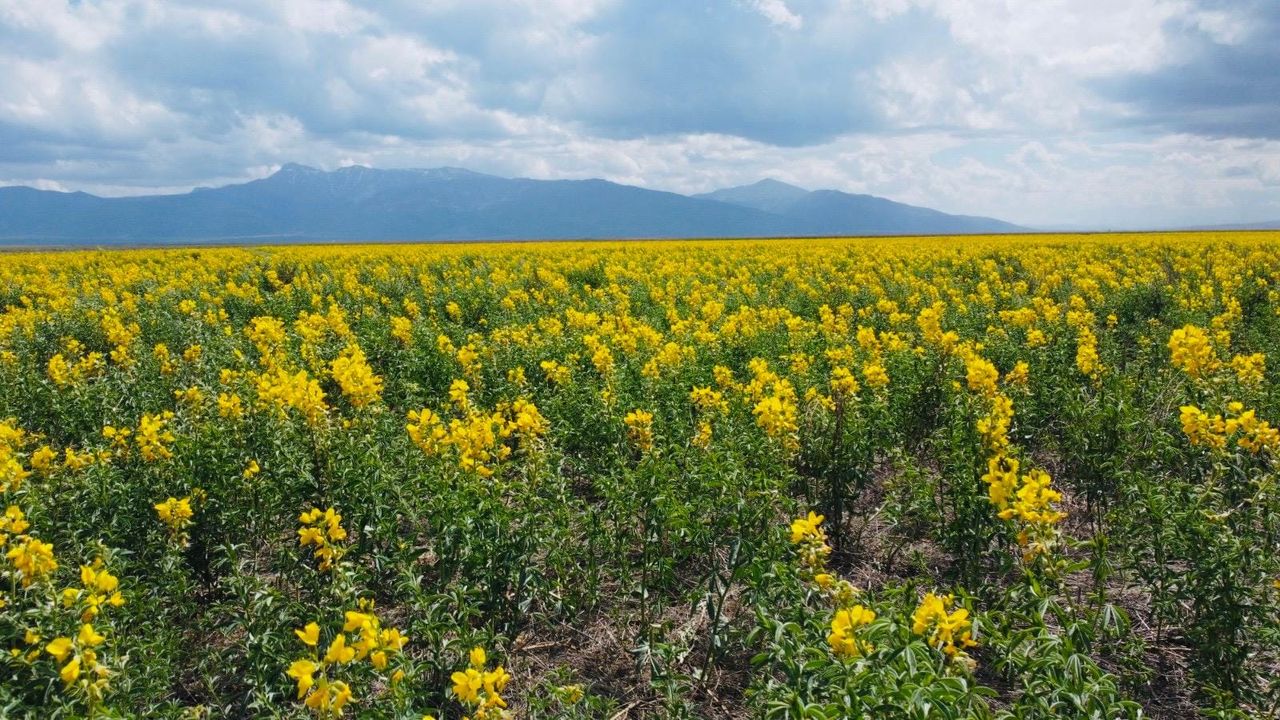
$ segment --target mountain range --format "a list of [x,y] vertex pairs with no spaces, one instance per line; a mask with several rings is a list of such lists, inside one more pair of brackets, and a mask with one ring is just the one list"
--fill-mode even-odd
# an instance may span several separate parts
[[197,189],[185,194],[106,198],[79,192],[66,193],[22,187],[0,187],[0,242],[11,244],[129,244],[140,243],[437,240],[511,240],[625,238],[823,236],[947,234],[1019,232],[1026,229],[992,218],[953,215],[872,196],[829,190],[810,191],[773,180],[691,196],[646,189],[599,180],[543,180],[506,178],[455,168],[389,170],[355,166],[328,171],[290,163],[268,177],[242,184]]

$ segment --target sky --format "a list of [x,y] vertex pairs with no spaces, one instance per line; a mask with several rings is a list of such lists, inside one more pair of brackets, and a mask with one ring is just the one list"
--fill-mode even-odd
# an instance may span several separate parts
[[183,191],[264,177],[289,161],[330,169],[355,163],[385,168],[455,166],[502,175],[551,179],[599,177],[650,188],[691,194],[771,177],[805,187],[868,193],[957,213],[988,215],[1035,227],[1133,228],[1280,220],[1280,2],[1272,0],[335,0],[0,0],[0,183],[114,196]]

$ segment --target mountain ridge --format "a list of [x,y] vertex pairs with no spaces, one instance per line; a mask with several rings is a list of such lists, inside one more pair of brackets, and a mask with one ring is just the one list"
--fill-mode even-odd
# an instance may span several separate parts
[[389,169],[349,166],[329,171],[290,162],[266,178],[179,194],[105,198],[81,192],[66,193],[19,186],[0,187],[0,241],[21,244],[100,244],[265,241],[507,240],[923,234],[1009,232],[1023,229],[995,219],[953,215],[870,196],[857,196],[828,190],[808,191],[773,179],[693,196],[614,183],[603,179],[549,180],[499,177],[456,167]]
[[1026,231],[1026,228],[992,218],[964,215],[952,215],[928,208],[900,203],[877,196],[824,189],[808,191],[793,185],[768,178],[749,185],[722,189],[697,196],[754,208],[816,224],[821,234],[889,235],[904,234],[959,234]]

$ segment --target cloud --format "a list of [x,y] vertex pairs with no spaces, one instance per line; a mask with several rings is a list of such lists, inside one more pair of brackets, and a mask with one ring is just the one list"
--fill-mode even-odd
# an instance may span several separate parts
[[355,2],[344,0],[0,0],[0,179],[122,195],[257,178],[289,160],[329,167],[348,161],[390,167],[450,164],[503,174],[557,177],[599,177],[691,193],[771,175],[803,185],[879,194],[951,211],[991,214],[1030,224],[1069,223],[1073,216],[1131,225],[1195,215],[1227,221],[1280,214],[1272,195],[1280,179],[1279,51],[1269,40],[1280,28],[1280,8],[1268,0],[1044,0],[1030,4],[997,0],[466,0]]
[[753,7],[773,25],[794,30],[800,29],[803,24],[803,19],[791,11],[783,0],[748,0],[749,4]]
[[1280,138],[1280,46],[1274,41],[1280,31],[1280,5],[1270,0],[1201,0],[1190,4],[1186,11],[1164,23],[1173,45],[1168,62],[1150,70],[1102,78],[1095,84],[1102,94],[1125,105],[1127,112],[1113,122],[1158,131],[1182,132],[1214,137]]

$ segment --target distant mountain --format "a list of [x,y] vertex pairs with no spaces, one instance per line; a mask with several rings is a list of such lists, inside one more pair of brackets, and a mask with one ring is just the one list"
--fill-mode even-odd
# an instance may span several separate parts
[[808,190],[769,178],[767,178],[750,185],[727,188],[695,196],[741,206],[759,209],[778,214],[786,214],[791,206],[809,194]]
[[936,210],[894,202],[880,197],[829,190],[810,191],[771,179],[766,179],[750,185],[724,189],[696,196],[769,212],[806,223],[819,234],[828,235],[966,234],[1021,232],[1028,229],[992,218],[946,214]]
[[878,198],[827,191],[810,192],[774,181],[692,197],[595,180],[555,181],[504,178],[456,168],[413,170],[379,170],[359,166],[327,171],[289,163],[270,177],[242,184],[198,189],[186,194],[113,198],[12,187],[0,188],[0,242],[85,244],[106,243],[259,242],[301,240],[423,240],[714,237],[1003,232],[1020,229],[996,220],[947,215]]

